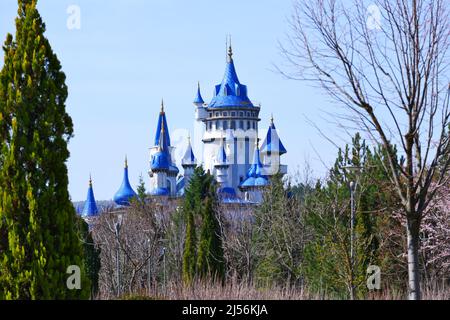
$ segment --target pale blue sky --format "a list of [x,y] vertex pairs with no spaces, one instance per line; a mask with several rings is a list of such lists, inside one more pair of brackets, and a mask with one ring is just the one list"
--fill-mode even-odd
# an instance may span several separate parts
[[[309,161],[317,176],[324,175],[325,169],[316,152],[328,165],[332,164],[336,151],[307,121],[306,117],[315,121],[324,131],[332,130],[332,125],[322,120],[322,110],[334,110],[327,98],[304,83],[287,80],[273,70],[273,63],[283,63],[276,41],[283,40],[288,29],[287,19],[291,11],[292,3],[288,0],[235,0],[221,1],[201,0],[179,1],[171,0],[40,0],[38,7],[47,27],[46,35],[62,63],[69,89],[67,108],[74,121],[75,136],[70,143],[71,156],[68,163],[71,195],[74,201],[85,200],[89,172],[93,175],[96,200],[110,200],[121,184],[124,155],[128,155],[131,185],[135,188],[141,172],[148,184],[149,149],[153,141],[161,97],[164,97],[170,132],[184,128],[192,131],[194,123],[194,107],[191,102],[194,98],[197,82],[201,82],[203,97],[207,103],[212,97],[214,85],[221,82],[225,65],[225,40],[227,33],[232,35],[235,64],[240,81],[248,86],[250,100],[262,103],[260,129],[265,134],[272,112],[281,138],[288,151],[283,160],[289,167],[290,174],[302,168],[305,160]],[[0,0],[0,38],[3,43],[7,32],[15,33],[14,20],[17,10],[17,0]],[[81,30],[67,29],[67,7],[77,5],[81,10]],[[0,65],[4,65],[2,51]]]

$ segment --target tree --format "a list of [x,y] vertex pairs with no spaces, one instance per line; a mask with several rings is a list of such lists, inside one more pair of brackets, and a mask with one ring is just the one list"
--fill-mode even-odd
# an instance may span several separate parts
[[138,198],[140,202],[145,202],[147,196],[146,192],[145,183],[142,174],[141,174],[139,178],[139,183],[137,187],[137,191],[138,197],[136,198]]
[[224,256],[220,226],[216,214],[216,210],[217,206],[216,201],[216,196],[215,192],[213,194],[209,194],[205,201],[203,213],[197,260],[197,269],[200,276],[203,277],[210,276],[214,280],[223,280],[225,275]]
[[262,204],[255,211],[255,226],[254,237],[256,257],[256,266],[255,275],[257,282],[261,285],[270,285],[274,284],[285,285],[301,285],[301,265],[303,257],[304,241],[303,242],[304,230],[299,199],[295,197],[289,197],[284,187],[281,175],[276,175],[271,177],[271,183],[264,192]]
[[[372,264],[384,267],[380,258],[380,248],[379,229],[386,223],[380,214],[386,210],[396,211],[391,206],[388,197],[389,193],[383,187],[388,178],[381,168],[382,155],[376,152],[372,152],[357,133],[352,141],[352,146],[347,145],[344,150],[339,150],[335,165],[330,171],[329,177],[325,181],[317,183],[315,190],[306,196],[305,215],[306,232],[309,238],[305,247],[305,258],[303,270],[310,288],[318,292],[325,291],[329,294],[340,296],[363,297],[366,290],[366,271],[368,266]],[[354,251],[355,255],[353,260],[350,253],[351,241],[351,234],[350,221],[351,217],[350,194],[350,181],[356,182],[357,186],[354,191],[355,197]],[[359,172],[349,172],[348,167],[359,168]]]
[[[318,84],[330,96],[345,107],[347,112],[340,117],[342,121],[349,120],[386,150],[387,161],[385,168],[393,188],[400,199],[407,225],[408,283],[410,299],[420,299],[419,248],[419,235],[420,225],[427,207],[439,188],[448,181],[450,142],[448,131],[450,115],[448,94],[450,90],[447,77],[450,29],[449,8],[448,1],[440,0],[375,0],[375,6],[370,6],[368,1],[355,1],[351,3],[334,0],[321,0],[309,1],[297,0],[291,21],[292,33],[289,37],[289,44],[282,47],[282,52],[294,68],[294,72],[283,72],[288,77]],[[398,146],[399,158],[394,151],[394,145]]]
[[[18,0],[19,4],[15,38],[8,34],[3,47],[5,54],[3,67],[0,73],[0,257],[0,297],[8,299],[50,299],[85,298],[89,296],[89,281],[84,271],[83,250],[76,226],[76,214],[68,193],[68,180],[66,162],[69,156],[67,145],[73,134],[72,120],[65,110],[65,103],[67,96],[67,88],[59,60],[52,50],[49,41],[44,37],[45,26],[36,8],[36,1],[26,0]],[[67,268],[74,264],[81,268],[81,290],[69,290],[66,283],[68,277]]]
[[89,225],[80,217],[78,217],[78,221],[80,232],[82,238],[83,244],[85,265],[86,273],[89,278],[91,286],[90,295],[93,300],[98,295],[99,291],[99,275],[101,267],[101,257],[100,259],[101,250],[99,246],[95,244],[93,239],[91,230],[89,230]]
[[[212,175],[204,171],[202,167],[197,167],[190,181],[189,186],[186,190],[186,194],[183,206],[186,224],[186,236],[183,257],[183,278],[186,283],[191,283],[197,274],[202,277],[208,275],[218,279],[222,279],[224,275],[224,262],[221,231],[216,212],[217,204],[217,198],[214,180]],[[201,230],[199,239],[197,239],[196,230],[197,221],[201,221]]]

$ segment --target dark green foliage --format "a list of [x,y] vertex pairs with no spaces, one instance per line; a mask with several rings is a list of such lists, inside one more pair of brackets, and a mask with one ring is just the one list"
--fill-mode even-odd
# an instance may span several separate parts
[[92,235],[92,233],[89,229],[89,225],[79,216],[78,220],[80,232],[84,244],[83,248],[84,250],[85,264],[86,274],[90,280],[91,288],[91,298],[95,298],[97,296],[99,289],[99,274],[101,266],[101,261],[100,256],[101,250],[99,246],[95,244]]
[[[0,286],[0,298],[13,299],[52,299],[85,298],[89,296],[89,281],[84,272],[83,249],[76,227],[76,214],[68,193],[68,180],[66,162],[69,157],[67,145],[73,134],[72,120],[65,110],[65,103],[68,93],[60,63],[44,35],[45,26],[36,8],[36,1],[19,0],[18,16],[16,20],[16,37],[8,35],[3,47],[5,54],[3,67],[0,73]],[[65,284],[69,275],[65,272],[70,265],[80,266],[82,273],[81,290],[68,290]]]
[[276,175],[271,178],[271,183],[267,190],[265,190],[262,204],[256,209],[255,216],[255,220],[256,230],[254,234],[254,242],[256,247],[257,257],[255,276],[259,285],[299,285],[301,281],[301,276],[300,267],[303,254],[303,225],[301,220],[300,203],[298,197],[294,197],[291,193],[285,190],[283,181],[281,175]]
[[[183,263],[183,278],[186,283],[190,283],[198,274],[200,277],[209,276],[219,279],[223,279],[224,273],[224,262],[221,231],[216,213],[217,201],[216,191],[213,177],[210,173],[205,173],[202,167],[197,167],[194,172],[187,189],[183,207],[186,224],[186,239],[184,248]],[[199,239],[197,239],[196,228],[199,220],[201,224],[201,230]],[[197,241],[198,243],[198,252],[197,249]]]
[[201,229],[199,246],[198,250],[197,267],[198,272],[201,277],[211,276],[214,279],[223,280],[225,274],[224,259],[224,254],[223,250],[220,225],[216,216],[215,207],[216,207],[214,194],[205,199],[204,209]]
[[[324,184],[317,183],[315,190],[306,199],[306,215],[305,222],[311,238],[305,249],[305,262],[303,268],[309,287],[316,291],[325,291],[329,294],[339,297],[346,297],[351,280],[350,237],[350,181],[356,181],[357,185],[355,193],[356,216],[355,227],[355,260],[354,283],[361,297],[366,292],[366,270],[369,265],[373,264],[381,266],[380,255],[380,230],[385,222],[384,210],[393,196],[384,186],[388,183],[388,178],[382,168],[383,155],[380,149],[373,154],[357,134],[352,142],[352,146],[346,146],[345,150],[339,150],[338,156],[334,166],[330,171],[330,176]],[[349,166],[362,168],[358,170],[344,169]]]

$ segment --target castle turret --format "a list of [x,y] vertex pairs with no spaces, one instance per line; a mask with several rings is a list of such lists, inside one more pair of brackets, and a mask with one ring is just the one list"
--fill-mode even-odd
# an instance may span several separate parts
[[286,149],[280,139],[275,126],[273,116],[271,116],[270,125],[265,139],[262,144],[261,149],[261,154],[263,161],[264,167],[267,175],[274,175],[278,173],[285,174],[287,173],[287,166],[281,164],[281,156],[287,152]]
[[98,215],[98,209],[96,203],[96,201],[94,195],[92,182],[92,178],[90,177],[89,181],[89,185],[86,200],[84,204],[83,210],[81,214],[83,218],[88,218],[93,217]]
[[265,174],[263,165],[260,159],[260,150],[257,142],[254,154],[253,163],[247,173],[247,178],[241,183],[240,188],[245,194],[245,199],[252,202],[260,203],[262,200],[263,191],[264,187],[268,186],[269,182],[268,178]]
[[192,176],[197,165],[197,160],[195,157],[192,149],[190,135],[188,137],[188,146],[184,155],[181,161],[183,169],[184,169],[184,188],[188,188],[189,182]]
[[223,139],[221,139],[221,143],[217,153],[215,161],[214,166],[216,170],[216,178],[219,185],[219,188],[223,188],[228,186],[228,171],[229,165],[227,161],[227,157]]
[[123,178],[122,183],[119,189],[114,196],[113,200],[117,205],[122,206],[129,206],[130,204],[131,199],[137,196],[136,192],[133,190],[130,184],[128,176],[128,165],[127,158],[125,158],[125,162]]
[[198,121],[203,121],[206,117],[207,119],[207,109],[206,109],[204,101],[202,97],[200,88],[200,84],[198,83],[197,93],[193,103],[196,107],[195,114],[197,122]]
[[173,160],[172,154],[173,148],[170,144],[170,139],[163,100],[161,103],[161,109],[158,120],[157,131],[155,137],[155,145],[150,150],[150,167],[149,174],[151,182],[150,194],[156,196],[176,196],[176,180],[179,170]]

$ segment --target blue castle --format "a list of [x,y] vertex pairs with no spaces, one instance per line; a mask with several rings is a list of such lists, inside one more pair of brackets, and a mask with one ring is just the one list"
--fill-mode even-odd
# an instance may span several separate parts
[[[267,132],[261,145],[258,136],[259,113],[261,106],[255,104],[249,99],[247,87],[239,81],[234,63],[231,45],[229,45],[224,76],[222,82],[214,87],[214,95],[209,104],[204,102],[199,85],[193,103],[195,107],[195,120],[201,126],[202,161],[198,160],[194,153],[189,136],[184,155],[181,160],[182,174],[176,164],[175,157],[175,147],[171,145],[169,129],[163,101],[158,117],[154,142],[150,150],[150,164],[149,168],[150,186],[150,196],[160,198],[170,198],[183,197],[195,168],[199,165],[214,175],[218,184],[218,195],[221,203],[240,204],[257,204],[261,202],[264,188],[270,184],[270,177],[278,173],[283,175],[287,173],[287,166],[281,164],[280,157],[287,152],[278,135],[272,115]],[[122,184],[113,199],[117,206],[127,206],[136,194],[129,182],[127,160],[125,164]],[[88,217],[97,215],[98,211],[93,192],[92,182],[90,178],[88,193],[82,215]]]

